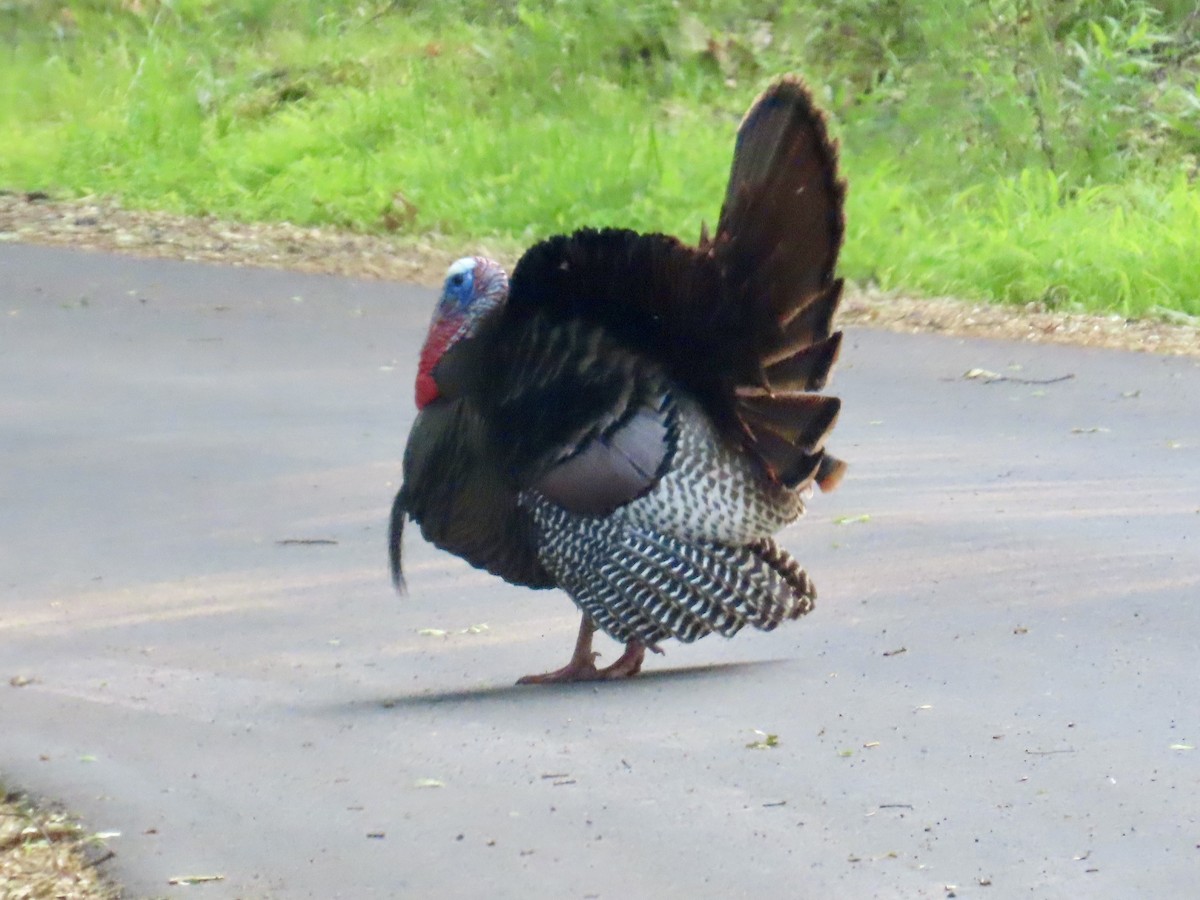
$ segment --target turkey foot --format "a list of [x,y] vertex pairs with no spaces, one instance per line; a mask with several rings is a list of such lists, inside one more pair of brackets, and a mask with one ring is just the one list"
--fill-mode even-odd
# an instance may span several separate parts
[[637,675],[641,670],[647,646],[638,641],[631,641],[626,644],[626,648],[621,657],[609,666],[599,671],[598,677],[602,679],[613,679]]
[[595,659],[599,654],[592,650],[592,641],[596,627],[585,614],[582,619],[576,644],[571,660],[565,667],[544,674],[530,675],[518,679],[517,684],[546,684],[617,679],[635,675],[640,671],[646,647],[638,641],[629,641],[622,656],[610,666],[600,669],[595,666]]

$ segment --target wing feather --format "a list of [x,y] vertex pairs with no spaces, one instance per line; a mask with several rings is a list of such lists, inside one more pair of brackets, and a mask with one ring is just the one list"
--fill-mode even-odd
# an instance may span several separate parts
[[402,586],[401,545],[405,517],[418,523],[425,538],[435,545],[513,583],[541,589],[556,586],[553,577],[542,565],[537,554],[536,527],[530,514],[518,503],[518,494],[494,466],[484,442],[483,425],[464,400],[438,401],[422,409],[413,425],[404,457],[404,482],[393,508],[390,542],[393,580]]
[[479,370],[494,374],[477,392],[484,421],[488,422],[488,438],[502,469],[519,489],[535,490],[574,513],[603,516],[649,492],[665,472],[675,450],[677,410],[661,368],[619,342],[602,325],[580,318],[559,321],[549,316],[537,316],[512,323],[502,321],[495,332],[481,335]]

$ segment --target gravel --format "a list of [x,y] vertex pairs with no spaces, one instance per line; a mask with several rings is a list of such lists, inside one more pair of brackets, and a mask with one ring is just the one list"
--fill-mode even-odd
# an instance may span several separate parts
[[[418,237],[358,233],[277,223],[239,223],[208,217],[187,217],[166,213],[129,210],[107,199],[54,200],[41,193],[0,192],[0,240],[60,245],[138,255],[267,267],[439,285],[449,261],[467,252],[488,255],[510,265],[521,252],[517,244],[493,241],[464,246],[438,234]],[[901,332],[935,332],[1043,343],[1050,342],[1200,357],[1200,317],[1174,312],[1151,318],[1127,319],[1121,316],[1054,311],[1035,304],[1021,306],[975,303],[949,298],[916,298],[868,289],[849,289],[839,316],[840,324],[861,325]]]

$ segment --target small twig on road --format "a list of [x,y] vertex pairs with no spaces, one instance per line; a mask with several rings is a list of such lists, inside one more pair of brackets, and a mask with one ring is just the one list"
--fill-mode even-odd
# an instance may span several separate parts
[[950,382],[961,380],[974,380],[987,384],[1003,382],[1026,385],[1045,385],[1058,383],[1070,380],[1075,377],[1074,373],[1070,373],[1060,376],[1044,379],[1031,379],[1009,376],[979,368],[973,368],[964,373],[960,378],[942,378],[941,381]]
[[167,882],[170,885],[188,885],[224,881],[225,875],[195,875],[193,876],[177,876],[169,878]]
[[85,865],[92,867],[96,867],[116,857],[116,853],[111,850],[107,850],[106,852],[94,859],[89,859],[85,861]]
[[1023,751],[1028,755],[1049,755],[1071,753],[1077,752],[1075,748],[1070,748],[1050,750],[1031,750],[1027,748]]

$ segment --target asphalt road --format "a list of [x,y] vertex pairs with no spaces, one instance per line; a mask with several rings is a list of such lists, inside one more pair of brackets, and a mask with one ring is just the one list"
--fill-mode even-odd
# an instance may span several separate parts
[[[816,612],[775,632],[673,647],[631,683],[514,688],[515,677],[566,662],[578,620],[565,596],[510,588],[408,537],[409,597],[394,596],[385,569],[386,520],[409,422],[416,353],[433,300],[430,291],[396,284],[116,257],[8,244],[0,247],[0,777],[36,793],[62,799],[96,830],[117,832],[106,868],[136,896],[279,898],[1181,897],[1194,895],[1200,860],[1200,558],[1200,366],[1195,359],[852,330],[833,384],[846,406],[831,448],[853,465],[837,493],[820,497],[782,540],[809,568],[821,592]],[[223,881],[170,888],[170,877],[223,875]],[[1003,382],[961,377],[974,367],[1007,376]]]

